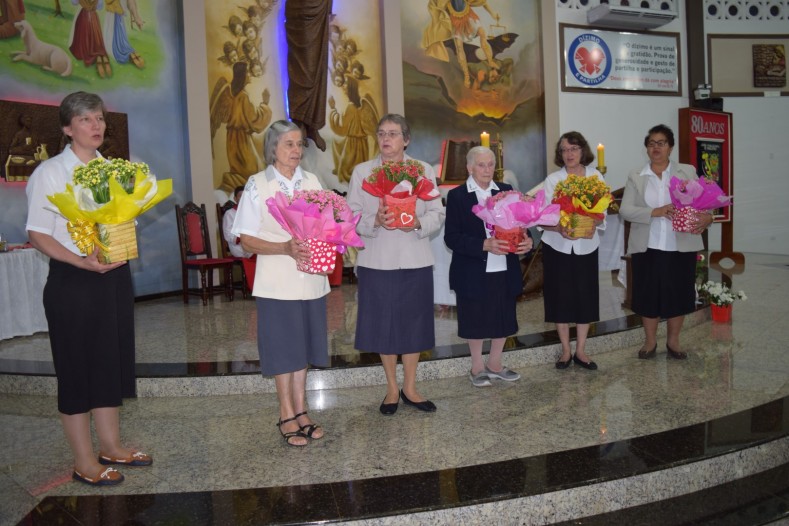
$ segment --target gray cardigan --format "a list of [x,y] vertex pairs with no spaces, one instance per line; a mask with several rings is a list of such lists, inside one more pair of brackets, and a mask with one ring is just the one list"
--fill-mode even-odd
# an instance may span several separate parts
[[[649,239],[652,208],[645,202],[645,191],[648,178],[641,175],[643,169],[631,171],[628,178],[619,212],[624,220],[631,222],[628,244],[628,255],[646,252]],[[703,249],[703,242],[700,235],[680,232],[675,232],[678,252],[695,252]],[[690,165],[671,162],[670,167],[670,177],[676,177],[686,180],[698,179],[694,167]]]

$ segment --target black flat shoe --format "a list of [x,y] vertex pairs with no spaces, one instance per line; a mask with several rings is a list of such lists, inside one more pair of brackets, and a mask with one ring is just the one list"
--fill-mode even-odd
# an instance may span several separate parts
[[683,360],[687,359],[688,356],[686,352],[672,350],[667,343],[666,347],[667,351],[667,358],[671,358],[679,360]]
[[572,361],[572,355],[571,358],[569,358],[565,361],[558,360],[555,364],[556,369],[558,369],[562,370],[566,369],[571,365]]
[[597,370],[597,367],[598,368],[596,363],[592,361],[586,362],[582,361],[581,359],[574,355],[573,354],[572,360],[573,362],[582,367],[588,370]]
[[399,400],[394,403],[388,403],[390,404],[385,403],[386,396],[379,408],[381,414],[389,416],[395,414],[398,408]]
[[427,400],[419,402],[414,402],[408,399],[401,389],[400,395],[404,403],[413,407],[421,411],[428,412],[436,412],[436,407],[431,401]]
[[651,351],[639,350],[638,353],[638,358],[641,359],[651,359],[655,357],[656,355],[657,344],[656,343],[654,347]]

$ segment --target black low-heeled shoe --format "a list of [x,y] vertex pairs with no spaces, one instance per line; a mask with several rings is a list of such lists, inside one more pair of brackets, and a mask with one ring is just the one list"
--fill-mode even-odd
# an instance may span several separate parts
[[667,358],[672,358],[678,360],[683,360],[687,359],[688,356],[686,352],[679,351],[675,351],[670,348],[668,344],[666,345],[667,353]]
[[572,354],[570,358],[569,358],[565,361],[557,360],[555,364],[555,368],[561,370],[568,369],[572,362]]
[[597,370],[597,367],[598,368],[596,363],[592,361],[586,362],[583,361],[575,355],[573,355],[572,359],[574,363],[588,370]]
[[646,351],[642,349],[638,351],[638,358],[641,359],[651,359],[655,357],[656,355],[657,344],[656,343],[654,347],[651,351]]
[[413,407],[421,411],[428,412],[436,412],[436,406],[429,400],[418,402],[414,402],[408,399],[401,389],[400,395],[404,403]]
[[385,403],[386,396],[379,408],[381,414],[389,416],[395,414],[398,408],[399,399],[394,403]]

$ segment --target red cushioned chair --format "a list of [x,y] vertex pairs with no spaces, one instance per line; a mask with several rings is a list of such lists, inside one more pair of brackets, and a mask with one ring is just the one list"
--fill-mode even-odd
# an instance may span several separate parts
[[[221,255],[223,258],[232,259],[234,263],[240,270],[241,281],[233,281],[233,288],[241,290],[243,298],[247,299],[247,295],[251,293],[254,276],[255,260],[254,256],[250,261],[245,261],[247,258],[236,257],[231,254],[222,227],[225,213],[236,205],[232,200],[228,200],[224,205],[216,204],[216,209],[219,226]],[[250,276],[247,272],[248,268],[252,270]]]
[[[188,202],[182,207],[176,204],[175,207],[182,264],[183,301],[188,304],[188,295],[193,294],[201,296],[203,305],[207,305],[209,297],[224,292],[229,301],[233,301],[232,272],[234,260],[226,258],[213,258],[207,225],[205,204],[198,206],[192,202]],[[188,285],[188,270],[197,270],[200,274],[200,290],[191,290]],[[213,269],[221,269],[224,277],[224,289],[213,290]]]

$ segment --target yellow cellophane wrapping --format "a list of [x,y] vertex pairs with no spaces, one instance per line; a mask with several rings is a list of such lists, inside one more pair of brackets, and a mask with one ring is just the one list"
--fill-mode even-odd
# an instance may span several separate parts
[[99,239],[104,247],[100,246],[98,258],[102,263],[111,263],[130,260],[138,257],[137,242],[136,238],[135,221],[133,220],[117,224],[98,224]]

